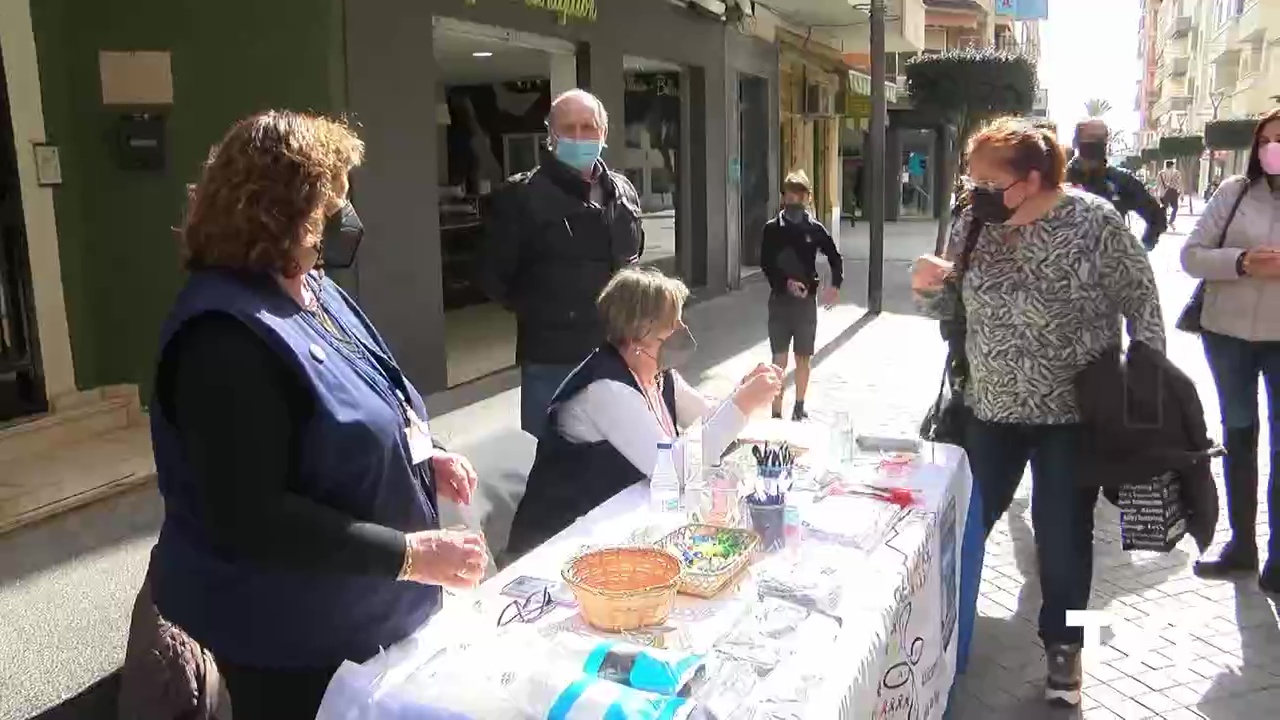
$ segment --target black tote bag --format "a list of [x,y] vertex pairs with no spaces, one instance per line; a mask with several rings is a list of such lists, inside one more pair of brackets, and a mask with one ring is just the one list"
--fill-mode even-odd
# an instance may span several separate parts
[[940,321],[940,328],[948,349],[938,395],[926,414],[920,428],[920,437],[927,441],[962,446],[966,415],[968,410],[964,402],[964,391],[968,376],[968,360],[965,348],[967,327],[961,289],[964,275],[984,224],[975,218],[972,222],[966,234],[956,272],[946,281],[954,286],[956,294],[956,312],[952,318]]

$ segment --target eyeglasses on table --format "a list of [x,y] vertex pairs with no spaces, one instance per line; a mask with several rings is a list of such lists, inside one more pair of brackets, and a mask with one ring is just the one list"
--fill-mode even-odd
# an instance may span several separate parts
[[556,606],[556,602],[552,599],[549,588],[544,588],[534,592],[522,599],[513,600],[504,607],[499,616],[496,627],[504,627],[518,620],[523,623],[535,622],[544,616]]

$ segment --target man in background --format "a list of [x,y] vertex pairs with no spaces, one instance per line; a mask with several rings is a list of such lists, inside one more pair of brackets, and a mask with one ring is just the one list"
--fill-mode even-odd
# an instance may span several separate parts
[[1107,159],[1108,144],[1110,136],[1109,129],[1102,120],[1095,118],[1076,124],[1074,140],[1076,155],[1067,166],[1066,181],[1110,201],[1123,218],[1131,211],[1137,213],[1147,225],[1141,241],[1148,251],[1152,250],[1167,227],[1166,215],[1156,200],[1136,177],[1124,170],[1110,165]]
[[571,371],[605,340],[594,303],[616,270],[638,261],[644,246],[637,193],[625,176],[609,169],[600,157],[608,129],[608,115],[600,100],[586,91],[574,88],[553,99],[548,120],[548,143],[554,158],[533,170],[513,176],[493,197],[486,223],[480,278],[486,293],[517,316],[516,361],[521,370],[521,424],[526,433],[539,437],[551,399]]
[[1175,160],[1165,160],[1164,168],[1157,174],[1157,191],[1162,207],[1167,214],[1169,227],[1173,226],[1175,222],[1180,198],[1184,191],[1183,186],[1183,179],[1180,172],[1176,167]]
[[[843,278],[842,259],[831,235],[808,211],[811,188],[807,175],[801,170],[789,174],[782,184],[783,204],[780,214],[766,224],[762,236],[761,267],[770,284],[771,292],[768,304],[768,330],[774,366],[786,370],[790,353],[795,355],[795,401],[791,420],[800,421],[807,419],[805,400],[816,342],[817,308],[820,282],[816,267],[816,254],[820,250],[827,258],[831,274],[831,285],[821,290],[821,303],[828,308],[836,303]],[[782,418],[784,393],[780,391],[773,404],[773,418]]]

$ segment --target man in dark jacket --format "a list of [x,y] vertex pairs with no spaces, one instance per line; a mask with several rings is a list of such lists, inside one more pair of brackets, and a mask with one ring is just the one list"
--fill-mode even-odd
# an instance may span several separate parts
[[1076,155],[1067,165],[1066,181],[1110,201],[1124,218],[1131,211],[1137,213],[1147,224],[1142,239],[1143,246],[1152,250],[1167,227],[1167,218],[1161,206],[1140,181],[1127,171],[1109,165],[1107,161],[1109,130],[1103,121],[1095,118],[1081,122],[1076,127],[1074,140]]
[[[788,175],[783,184],[783,206],[779,215],[765,225],[762,237],[761,267],[771,286],[768,308],[768,330],[774,366],[785,369],[792,350],[795,357],[795,400],[792,419],[798,421],[808,418],[804,403],[815,349],[819,279],[816,268],[816,255],[819,250],[827,257],[831,273],[831,285],[822,291],[822,305],[829,307],[836,303],[843,276],[842,260],[831,234],[807,210],[811,185],[803,170]],[[780,391],[772,407],[773,418],[781,418],[783,398]]]
[[487,220],[480,281],[488,294],[517,316],[516,360],[521,369],[521,428],[538,438],[552,397],[570,372],[605,340],[595,308],[596,298],[616,270],[639,260],[644,244],[638,195],[624,175],[609,170],[600,158],[608,127],[608,116],[599,98],[577,88],[561,94],[552,102],[548,125],[553,159],[529,172],[516,175],[494,194]]

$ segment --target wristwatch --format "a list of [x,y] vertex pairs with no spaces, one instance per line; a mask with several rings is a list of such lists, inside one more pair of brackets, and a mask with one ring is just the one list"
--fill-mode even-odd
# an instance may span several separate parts
[[1246,263],[1248,252],[1244,251],[1238,255],[1235,265],[1237,276],[1243,277],[1247,274],[1245,265]]

